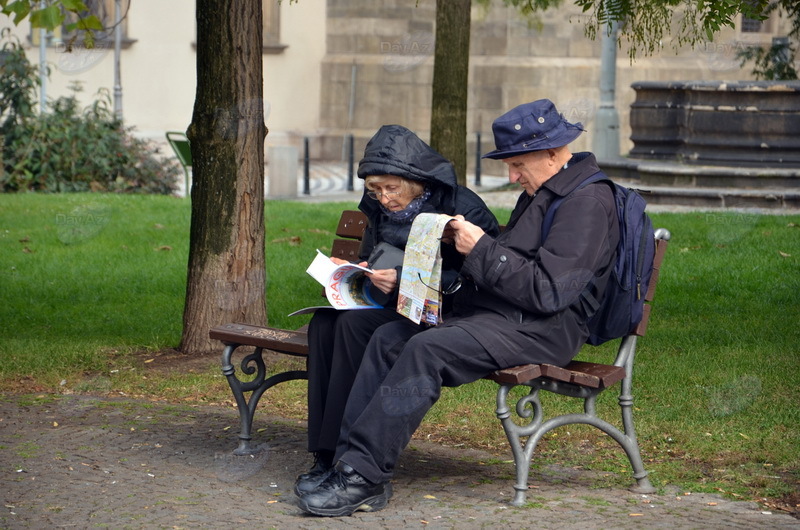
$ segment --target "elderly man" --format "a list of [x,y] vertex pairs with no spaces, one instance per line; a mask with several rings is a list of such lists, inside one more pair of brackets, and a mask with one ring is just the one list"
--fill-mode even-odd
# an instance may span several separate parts
[[[599,170],[594,155],[587,153],[572,154],[568,146],[584,130],[580,124],[568,123],[549,100],[538,100],[512,109],[492,123],[496,149],[484,156],[506,162],[510,181],[523,189],[504,232],[495,239],[459,215],[451,224],[453,244],[466,257],[461,270],[463,281],[455,299],[453,313],[444,324],[421,333],[411,321],[395,321],[378,328],[371,338],[346,406],[335,457],[336,466],[308,493],[299,498],[300,508],[318,516],[347,516],[358,510],[383,509],[391,495],[390,482],[398,457],[431,406],[438,400],[442,386],[459,386],[479,379],[496,370],[527,363],[567,364],[588,338],[587,321],[596,309],[610,275],[619,238],[618,222],[611,188],[604,181],[575,189],[578,185]],[[549,205],[565,195],[546,238],[542,241],[542,222]]]

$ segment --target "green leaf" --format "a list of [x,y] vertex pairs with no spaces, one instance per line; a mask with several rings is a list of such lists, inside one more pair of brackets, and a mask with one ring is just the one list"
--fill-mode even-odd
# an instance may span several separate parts
[[87,49],[93,49],[95,45],[95,43],[94,34],[87,30],[84,34],[84,47]]
[[30,4],[26,1],[19,0],[9,4],[3,8],[3,13],[7,15],[15,14],[14,23],[16,25],[27,16],[30,11]]
[[80,0],[62,0],[61,2],[65,9],[73,12],[77,12],[88,11],[88,8],[84,2]]
[[32,11],[30,17],[31,26],[35,28],[43,28],[48,30],[52,30],[61,25],[64,19],[64,17],[56,4],[43,9]]
[[83,18],[79,19],[77,22],[70,24],[66,26],[67,31],[80,30],[103,30],[104,28],[102,23],[97,16],[93,15]]

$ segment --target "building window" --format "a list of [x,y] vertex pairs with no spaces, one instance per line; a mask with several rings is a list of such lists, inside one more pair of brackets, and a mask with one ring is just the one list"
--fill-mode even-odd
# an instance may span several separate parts
[[763,21],[742,16],[740,27],[741,33],[763,33],[768,31],[764,27],[767,21]]
[[[136,41],[128,37],[127,26],[127,16],[130,5],[130,0],[84,0],[90,14],[96,15],[103,25],[103,30],[92,30],[95,47],[100,48],[112,47],[115,39],[117,7],[121,18],[120,26],[122,31],[122,47],[127,48]],[[77,17],[71,13],[67,13],[64,24],[47,35],[48,45],[58,47],[84,47],[82,31],[68,31],[67,27],[75,22]],[[40,33],[39,29],[33,29],[31,36],[31,40],[35,46],[39,44]]]
[[262,0],[263,18],[263,49],[264,53],[273,54],[281,53],[288,46],[280,43],[280,0]]
[[[764,20],[760,20],[746,17],[744,15],[740,15],[741,19],[740,20],[739,29],[740,33],[752,34],[757,33],[772,33],[774,30],[773,21],[774,17],[774,13],[770,17]],[[754,0],[746,0],[744,1],[754,7],[757,7],[757,2]]]

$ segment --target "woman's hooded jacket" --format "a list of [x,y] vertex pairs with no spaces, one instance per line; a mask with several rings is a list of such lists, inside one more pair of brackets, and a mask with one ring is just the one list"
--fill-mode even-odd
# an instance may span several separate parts
[[[420,213],[442,213],[450,215],[460,214],[494,238],[499,232],[499,227],[496,219],[480,197],[468,188],[458,185],[455,171],[452,164],[410,130],[400,125],[385,125],[370,139],[358,168],[358,177],[362,179],[372,175],[393,175],[422,183],[430,191],[430,195],[420,209]],[[366,188],[358,208],[367,215],[369,220],[360,251],[360,258],[366,260],[376,245],[384,240],[401,241],[397,246],[404,249],[411,226],[411,221],[404,224],[393,223],[382,208],[379,201],[367,197]],[[463,258],[452,245],[442,245],[443,265],[442,287],[446,290],[456,280]]]

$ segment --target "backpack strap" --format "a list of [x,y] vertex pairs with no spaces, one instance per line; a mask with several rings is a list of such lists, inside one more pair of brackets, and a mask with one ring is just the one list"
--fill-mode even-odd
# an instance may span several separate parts
[[[551,203],[546,212],[543,220],[541,242],[544,243],[548,235],[554,219],[556,212],[562,203],[576,191],[592,183],[605,180],[613,187],[613,182],[601,170],[588,177],[572,190],[564,196],[560,197]],[[595,291],[595,280],[593,277],[580,294],[582,301],[583,310],[588,319],[595,315],[601,304]]]
[[604,180],[606,180],[610,183],[614,183],[601,171],[599,171],[588,177],[566,195],[555,200],[548,208],[545,214],[542,225],[542,233],[541,240],[543,244],[549,234],[556,212],[562,203],[576,191],[592,183]]

